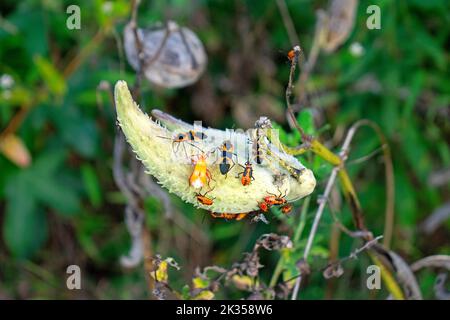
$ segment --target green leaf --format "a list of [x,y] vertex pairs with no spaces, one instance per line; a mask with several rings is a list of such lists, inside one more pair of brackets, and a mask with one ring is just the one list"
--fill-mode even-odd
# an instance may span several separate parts
[[41,156],[37,158],[30,170],[36,173],[42,177],[47,177],[53,175],[62,164],[65,158],[64,153],[59,151],[46,151],[48,152],[43,152]]
[[64,215],[71,215],[77,213],[80,207],[79,200],[77,195],[73,188],[70,188],[61,183],[60,176],[57,171],[63,163],[64,159],[64,154],[60,152],[55,152],[51,151],[46,153],[36,160],[35,164],[28,170],[23,172],[23,175],[27,182],[27,193],[31,195],[36,199],[38,203],[43,204],[51,208]]
[[325,259],[326,258],[329,256],[329,251],[328,249],[324,247],[319,245],[316,245],[312,247],[310,253],[311,256],[317,256]]
[[39,56],[35,56],[34,59],[37,69],[44,81],[49,90],[56,96],[63,96],[67,89],[66,83],[64,78],[54,66],[48,60],[43,57]]
[[304,109],[298,114],[297,118],[297,122],[298,121],[300,125],[307,134],[313,135],[315,132],[313,115],[311,110],[309,109]]
[[102,203],[102,196],[101,191],[100,184],[94,169],[90,164],[86,164],[81,167],[81,172],[84,185],[86,191],[92,205],[96,208],[100,207]]
[[[284,270],[282,274],[283,279],[284,281],[292,279],[297,275],[298,275],[298,268],[296,265],[297,261],[301,258],[303,253],[299,250],[295,250],[283,249],[281,253],[282,253],[282,260],[283,264],[282,269]],[[292,287],[295,281],[291,281],[287,282],[288,286]]]
[[416,225],[418,212],[417,210],[418,206],[416,192],[408,180],[407,174],[404,168],[399,166],[395,173],[396,195],[396,199],[400,200],[395,202],[396,210],[396,222],[400,226],[405,227],[412,226]]
[[71,215],[75,214],[79,212],[80,206],[79,200],[76,194],[73,190],[63,186],[61,186],[54,178],[52,179],[43,180],[39,181],[34,179],[33,182],[35,192],[37,197],[41,203],[46,205],[57,210],[57,212],[63,215]]
[[84,117],[80,110],[75,106],[69,105],[65,105],[64,108],[52,109],[51,112],[51,117],[57,126],[63,140],[83,156],[88,157],[92,157],[96,154],[98,147],[98,132],[94,122],[91,118]]
[[411,90],[411,92],[408,96],[404,107],[403,116],[404,119],[408,119],[410,118],[417,99],[420,95],[424,80],[424,73],[419,71],[413,75],[412,82],[410,86]]
[[45,22],[44,12],[39,8],[34,7],[31,11],[28,6],[22,5],[24,6],[19,6],[18,10],[10,17],[10,22],[18,28],[22,36],[21,42],[22,44],[30,55],[35,54],[45,55],[48,51],[49,45],[48,47],[47,33],[48,35],[47,25]]
[[5,218],[3,226],[3,233],[6,246],[14,256],[22,259],[29,258],[41,248],[47,237],[47,226],[46,217],[42,210],[38,207],[33,195],[28,192],[29,185],[27,177],[21,172],[8,186],[6,193],[7,199]]

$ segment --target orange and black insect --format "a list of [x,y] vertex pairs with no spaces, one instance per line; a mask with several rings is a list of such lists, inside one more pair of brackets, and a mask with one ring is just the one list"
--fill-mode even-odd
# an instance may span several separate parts
[[215,218],[222,218],[228,220],[234,220],[239,221],[246,217],[249,214],[247,213],[218,213],[210,212],[211,216]]
[[253,149],[252,152],[254,162],[260,165],[262,164],[265,157],[264,154],[264,152],[261,146],[260,141],[260,140],[262,136],[259,128],[257,128],[256,131],[256,137],[253,141],[252,148]]
[[[175,153],[178,153],[180,143],[184,143],[187,142],[189,143],[202,141],[206,139],[207,135],[202,132],[198,131],[191,130],[186,132],[178,133],[175,137],[171,138],[172,142],[172,148],[174,149],[176,143],[177,147]],[[160,138],[164,138],[168,139],[166,137],[162,137]]]
[[262,212],[268,212],[268,211],[270,207],[270,206],[267,202],[263,201],[263,202],[258,203],[258,206]]
[[293,49],[289,51],[287,55],[288,58],[291,62],[295,57],[296,55],[294,50]]
[[285,200],[286,195],[282,195],[281,192],[278,196],[274,194],[270,193],[269,192],[270,196],[268,196],[264,197],[264,202],[269,205],[279,205],[286,204],[287,202],[286,198]]
[[241,182],[243,186],[247,186],[251,184],[251,181],[255,180],[254,176],[253,178],[253,170],[252,165],[248,160],[245,164],[245,167],[239,164],[245,170],[242,172],[238,173],[238,178],[241,174],[242,175],[241,180]]
[[[298,46],[298,48],[291,49],[287,54],[287,57],[291,63],[292,63],[294,59],[298,59],[300,54],[301,54],[301,50]],[[298,50],[297,52],[295,51]]]
[[214,198],[209,198],[205,196],[214,189],[215,188],[213,188],[202,195],[201,193],[196,193],[196,197],[197,201],[204,205],[208,205],[207,206],[214,204],[213,203]]
[[207,184],[209,188],[210,180],[212,179],[212,175],[207,167],[206,159],[206,155],[201,153],[198,157],[197,161],[192,160],[194,164],[194,169],[190,177],[189,178],[189,185],[197,189],[201,188]]
[[290,213],[292,210],[292,205],[290,204],[285,204],[285,205],[281,207],[281,209],[282,213],[286,215]]
[[237,155],[234,152],[233,154],[234,148],[230,140],[225,140],[222,144],[219,149],[221,156],[219,167],[220,171],[222,175],[227,175],[228,172],[234,167],[235,163],[232,157]]

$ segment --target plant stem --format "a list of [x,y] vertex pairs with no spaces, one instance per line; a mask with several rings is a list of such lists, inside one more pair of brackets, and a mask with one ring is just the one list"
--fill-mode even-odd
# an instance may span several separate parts
[[[292,241],[294,244],[298,242],[301,236],[305,226],[306,222],[306,217],[308,210],[310,201],[310,197],[306,197],[303,203],[301,208],[300,219],[296,229],[293,236]],[[281,255],[278,261],[273,274],[270,282],[269,287],[273,288],[275,286],[282,271],[283,263],[284,263],[284,259],[283,255]]]
[[311,197],[306,197],[302,206],[299,224],[298,225],[294,234],[293,241],[295,243],[299,241],[305,226],[306,222],[306,218],[310,202]]
[[[340,167],[335,167],[332,171],[323,195],[319,201],[319,206],[316,213],[314,220],[307,242],[304,252],[303,258],[306,263],[311,249],[313,241],[315,237],[320,220],[328,198]],[[296,281],[291,298],[291,300],[296,300],[301,282],[302,278],[301,274],[296,280]]]

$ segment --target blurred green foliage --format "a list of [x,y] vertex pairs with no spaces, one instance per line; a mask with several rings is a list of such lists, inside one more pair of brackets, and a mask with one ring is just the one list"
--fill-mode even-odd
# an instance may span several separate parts
[[[123,221],[125,199],[117,190],[112,175],[112,153],[115,131],[115,114],[107,93],[96,90],[101,80],[113,83],[121,78],[133,84],[136,76],[124,58],[121,33],[131,14],[128,1],[15,1],[5,0],[0,5],[0,76],[4,80],[0,89],[0,128],[19,137],[31,155],[31,163],[24,169],[0,154],[0,297],[27,298],[146,298],[146,279],[140,267],[127,272],[119,267],[119,257],[129,249],[130,240]],[[449,221],[430,235],[420,233],[418,224],[449,199],[449,181],[438,187],[429,183],[431,174],[450,167],[450,142],[448,55],[450,12],[447,0],[381,1],[360,1],[354,28],[350,37],[336,53],[321,55],[306,86],[310,97],[297,119],[307,133],[318,135],[338,152],[345,131],[358,119],[367,118],[377,122],[387,136],[393,155],[396,197],[393,248],[411,262],[426,255],[450,252]],[[267,111],[281,130],[281,138],[287,145],[296,146],[300,141],[299,133],[290,130],[284,119],[284,90],[289,69],[286,54],[291,46],[275,1],[178,1],[143,1],[139,11],[139,22],[144,26],[169,18],[194,30],[205,45],[209,59],[208,69],[198,85],[179,90],[161,90],[144,81],[142,104],[147,113],[153,107],[164,109],[187,121],[202,119],[206,124],[222,128],[247,125],[236,108],[236,101],[250,113],[252,121]],[[251,250],[256,239],[263,233],[276,232],[293,236],[299,225],[302,200],[295,204],[295,213],[287,217],[273,208],[270,225],[228,222],[203,217],[204,213],[171,197],[172,204],[207,236],[206,257],[188,259],[195,249],[181,246],[177,227],[167,222],[160,199],[152,197],[146,200],[147,227],[152,235],[154,252],[175,258],[183,269],[170,271],[173,286],[180,289],[190,281],[195,264],[228,266],[242,258],[242,252]],[[385,186],[382,156],[378,154],[370,160],[349,165],[366,217],[368,227],[377,235],[382,234],[384,226]],[[318,271],[313,273],[299,296],[303,298],[374,298],[364,287],[366,266],[371,262],[363,254],[359,260],[346,262],[343,278],[327,282]],[[313,155],[300,158],[316,175],[319,185],[303,215],[304,225],[293,250],[283,252],[284,280],[296,274],[295,262],[302,256],[317,200],[332,167]],[[314,34],[315,10],[327,7],[327,1],[286,0],[303,48],[307,54]],[[326,208],[311,255],[312,268],[318,270],[327,263],[333,219]],[[350,161],[368,154],[379,147],[377,136],[363,128],[352,143]],[[65,290],[65,269],[70,263],[82,266],[84,283],[82,293]],[[381,7],[382,30],[367,30],[365,8],[374,2]],[[66,29],[66,7],[74,3],[81,7],[81,30]],[[268,283],[279,258],[277,252],[263,257],[262,279]],[[346,256],[361,243],[341,234],[339,256]],[[434,276],[426,271],[418,279],[430,299]],[[273,99],[272,109],[266,110],[244,98],[249,96]],[[337,215],[346,226],[352,227],[350,210],[344,203]],[[229,288],[219,293],[218,298],[237,298],[243,295]],[[359,42],[365,50],[361,56],[351,53],[351,43]],[[13,78],[12,85],[6,82],[5,74]],[[202,109],[203,104],[216,109]]]

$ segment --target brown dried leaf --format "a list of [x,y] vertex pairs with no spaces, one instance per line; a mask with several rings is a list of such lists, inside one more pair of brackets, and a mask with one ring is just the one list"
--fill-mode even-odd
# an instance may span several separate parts
[[326,29],[327,31],[326,38],[322,44],[324,50],[329,53],[334,51],[342,44],[346,41],[352,31],[355,19],[355,14],[358,4],[357,0],[332,0],[328,12],[328,19]]
[[0,138],[0,152],[4,154],[5,157],[18,166],[23,168],[28,167],[31,163],[31,156],[26,146],[23,142],[21,138],[13,134],[9,134]]
[[292,248],[293,245],[291,240],[290,240],[288,236],[282,236],[272,233],[270,234],[265,234],[261,236],[257,242],[257,246],[258,245],[270,251],[273,250],[278,250],[286,248]]
[[323,272],[323,275],[325,279],[335,278],[339,278],[344,272],[344,270],[341,264],[339,263],[332,263],[334,264],[330,264]]

